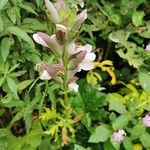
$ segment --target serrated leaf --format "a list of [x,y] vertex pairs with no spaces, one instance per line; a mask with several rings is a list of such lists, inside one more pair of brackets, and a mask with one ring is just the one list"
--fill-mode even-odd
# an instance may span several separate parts
[[10,38],[7,37],[5,38],[3,38],[1,44],[1,51],[4,62],[5,62],[10,52],[10,50],[11,46],[15,43],[14,42],[13,38],[9,37]]
[[18,27],[14,26],[11,26],[6,29],[6,30],[12,34],[17,36],[17,37],[22,39],[28,43],[33,49],[34,47],[35,46],[33,41],[25,31]]
[[0,10],[2,10],[4,6],[5,6],[8,1],[9,0],[0,0]]
[[89,139],[89,142],[92,143],[97,143],[106,141],[110,136],[112,134],[112,130],[110,129],[111,128],[105,125],[103,125],[96,127],[95,131],[94,132],[94,134],[93,132]]
[[22,82],[17,85],[18,90],[20,90],[20,91],[24,89],[28,86],[34,81],[32,80],[26,80]]
[[6,79],[7,81],[8,86],[12,93],[17,97],[18,97],[17,91],[17,87],[16,84],[12,78],[7,77]]

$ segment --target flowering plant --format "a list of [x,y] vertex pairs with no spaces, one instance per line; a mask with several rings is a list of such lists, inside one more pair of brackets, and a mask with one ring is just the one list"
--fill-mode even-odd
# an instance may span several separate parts
[[[64,0],[57,0],[57,2],[55,8],[54,6],[49,0],[45,0],[45,2],[47,9],[47,14],[50,20],[54,25],[54,35],[50,36],[44,33],[40,32],[33,34],[33,39],[39,44],[46,47],[52,52],[56,59],[57,64],[49,64],[43,63],[43,62],[36,65],[35,68],[40,74],[40,79],[45,80],[53,80],[58,84],[59,84],[63,94],[64,94],[64,102],[62,102],[66,110],[67,108],[71,109],[71,101],[70,101],[68,96],[68,92],[72,91],[76,93],[78,92],[78,87],[79,87],[76,82],[78,78],[75,75],[76,73],[81,71],[82,70],[88,71],[94,68],[93,61],[95,60],[96,56],[92,51],[92,46],[88,44],[84,46],[80,45],[82,44],[77,43],[77,37],[78,31],[81,25],[87,17],[87,9],[83,10],[80,14],[76,15],[76,12],[68,10],[66,6],[65,5]],[[71,120],[70,124],[66,125],[66,128],[64,128],[66,123],[64,122],[61,127],[62,129],[62,135],[63,143],[66,144],[68,143],[68,137],[67,133],[70,129],[73,130]],[[52,131],[54,127],[53,128],[53,124],[49,132],[45,132],[53,135],[56,131]],[[76,18],[69,18],[68,13],[70,13]],[[55,108],[52,107],[52,109],[57,109],[55,105]],[[59,126],[57,127],[54,128],[59,128]],[[71,114],[70,112],[70,116],[71,118]],[[57,130],[59,129],[54,129]]]

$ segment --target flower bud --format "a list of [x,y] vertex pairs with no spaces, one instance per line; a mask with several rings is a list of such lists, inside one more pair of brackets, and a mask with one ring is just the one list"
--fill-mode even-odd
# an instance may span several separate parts
[[45,66],[45,68],[44,68],[52,78],[53,79],[56,81],[61,82],[62,82],[62,77],[61,79],[60,71],[63,75],[64,70],[64,66],[60,64],[54,64],[50,65]]
[[65,9],[65,5],[64,0],[57,0],[56,7],[57,12],[59,13],[63,10]]
[[87,9],[83,10],[77,17],[77,22],[80,24],[84,22],[85,20],[86,18],[87,20]]
[[33,39],[38,43],[51,49],[54,54],[58,53],[56,54],[60,55],[62,51],[61,52],[62,47],[58,44],[54,35],[50,36],[49,36],[46,34],[41,32],[37,32],[37,33],[33,35]]
[[56,9],[53,5],[49,0],[45,0],[46,8],[47,6],[48,15],[49,19],[54,23],[56,24],[60,22],[60,19],[58,13]]

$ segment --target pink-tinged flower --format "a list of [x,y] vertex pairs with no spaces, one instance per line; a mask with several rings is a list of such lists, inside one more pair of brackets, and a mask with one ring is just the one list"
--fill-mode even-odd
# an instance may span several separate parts
[[45,0],[46,8],[47,6],[48,16],[53,23],[59,23],[60,21],[60,19],[58,13],[56,9],[53,5],[49,0]]
[[39,44],[44,45],[42,46],[48,47],[48,46],[41,37],[38,33],[34,34],[33,33],[33,37],[34,41],[35,41]]
[[146,50],[150,51],[150,45],[149,43],[146,47]]
[[79,46],[77,45],[73,42],[69,44],[68,47],[68,53],[69,55],[73,55],[79,53],[81,50],[81,48],[78,48],[83,46]]
[[87,9],[83,10],[77,17],[78,24],[79,22],[80,24],[84,22],[85,20],[86,18],[87,20]]
[[79,85],[74,82],[68,84],[69,91],[72,91],[77,93],[78,91]]
[[145,126],[146,125],[148,127],[150,127],[150,114],[146,114],[143,118],[143,122]]
[[64,0],[57,0],[56,7],[57,12],[60,13],[61,13],[62,10],[65,10],[65,4]]
[[56,39],[56,35],[54,35],[50,36],[46,34],[41,32],[36,32],[38,33],[33,34],[33,38],[37,43],[43,45],[41,46],[45,46],[51,49],[51,50],[54,54],[58,53],[56,54],[61,55],[62,49],[62,48],[59,44]]
[[122,129],[123,130],[119,130],[113,133],[113,140],[117,142],[120,142],[124,140],[125,131]]
[[44,70],[40,76],[40,79],[43,80],[50,80],[52,78],[47,71],[48,70]]
[[95,54],[91,52],[92,50],[92,46],[88,44],[80,48],[82,52],[83,51],[86,51],[86,54],[84,58],[78,65],[78,72],[82,71],[80,70],[85,70],[86,71],[90,70],[94,68],[93,61],[95,60],[96,56]]

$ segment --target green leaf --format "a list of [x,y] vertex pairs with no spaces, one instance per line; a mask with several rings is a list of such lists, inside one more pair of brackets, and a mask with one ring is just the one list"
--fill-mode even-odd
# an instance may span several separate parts
[[150,134],[146,132],[144,133],[140,136],[140,140],[142,144],[143,144],[145,148],[150,148],[150,144],[149,140],[150,138]]
[[10,73],[15,70],[15,69],[19,67],[20,64],[16,64],[10,68],[8,73]]
[[146,92],[150,93],[150,74],[148,70],[144,69],[142,69],[141,71],[140,69],[139,76],[139,81],[142,87]]
[[133,24],[137,27],[143,24],[143,17],[145,16],[144,11],[138,12],[139,11],[135,11],[132,16],[132,20]]
[[4,28],[4,23],[2,17],[0,15],[0,32],[2,32]]
[[115,32],[110,33],[109,38],[110,40],[116,43],[123,43],[128,40],[128,38],[130,34],[130,32],[126,32],[123,30],[116,30],[118,31],[113,31]]
[[0,10],[2,10],[4,6],[5,6],[8,1],[9,0],[0,0]]
[[89,142],[93,143],[97,143],[106,141],[110,136],[112,133],[112,131],[109,126],[103,125],[96,127],[94,134],[93,132],[89,139]]
[[24,89],[28,86],[34,81],[32,80],[26,80],[22,82],[17,85],[18,90],[20,90],[20,91]]
[[131,132],[131,139],[134,140],[139,138],[144,132],[146,128],[143,124],[140,123],[138,124],[134,127],[133,128]]
[[6,30],[12,34],[17,36],[17,37],[22,39],[28,43],[33,49],[35,46],[33,41],[25,31],[20,28],[15,26],[10,26],[12,27],[8,27]]
[[116,150],[120,150],[120,142],[115,141],[113,140],[113,136],[111,136],[110,141],[111,139],[111,143],[115,149]]
[[17,87],[16,84],[12,78],[7,77],[7,80],[6,78],[8,86],[12,93],[17,97],[18,97],[17,91]]
[[1,51],[4,62],[5,62],[10,52],[10,50],[11,46],[15,43],[14,42],[13,38],[9,37],[11,38],[6,37],[5,39],[4,37],[1,43]]
[[15,24],[17,19],[15,7],[10,7],[12,8],[7,9],[7,14],[10,19],[13,23],[14,24]]
[[112,94],[108,94],[107,97],[107,98],[109,102],[109,110],[113,110],[121,114],[123,114],[127,112],[125,105],[117,98],[119,97],[116,97],[116,96]]
[[33,8],[27,5],[23,4],[21,4],[20,7],[28,11],[29,12],[33,13],[33,14],[37,15],[37,14]]
[[133,150],[133,145],[130,138],[129,137],[125,137],[124,141],[123,139],[123,144],[126,150]]
[[104,144],[104,150],[115,150],[115,149],[110,141],[111,140],[107,140]]
[[1,77],[0,80],[0,88],[5,80],[5,77]]
[[112,125],[115,130],[117,129],[121,129],[127,126],[129,119],[128,121],[128,116],[126,115],[120,115],[115,121]]

